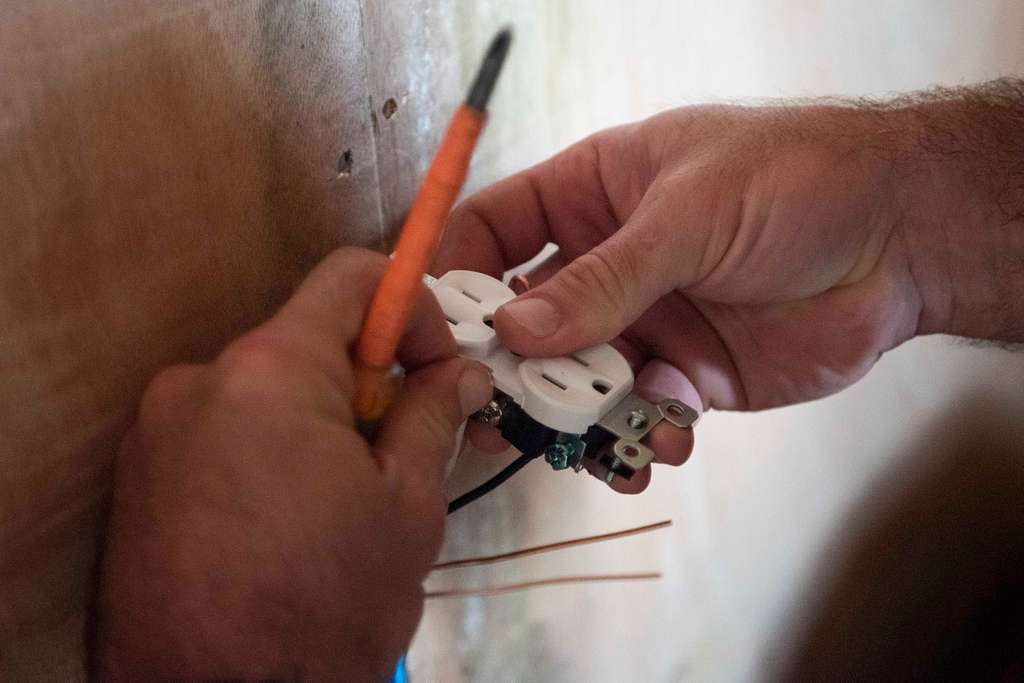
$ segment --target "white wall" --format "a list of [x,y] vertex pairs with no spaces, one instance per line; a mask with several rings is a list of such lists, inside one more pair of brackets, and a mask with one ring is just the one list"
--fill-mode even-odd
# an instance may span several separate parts
[[[655,536],[526,561],[510,566],[437,577],[432,586],[492,583],[565,573],[659,568],[667,577],[658,584],[545,589],[506,597],[430,603],[411,657],[413,674],[425,681],[677,681],[758,681],[824,557],[822,551],[869,481],[894,465],[919,432],[973,388],[1012,398],[1024,394],[1024,354],[969,347],[933,338],[917,340],[887,355],[863,382],[835,397],[807,405],[757,414],[709,414],[700,424],[694,458],[682,470],[657,469],[652,486],[641,498],[616,497],[594,482],[534,465],[501,491],[452,520],[444,555],[451,557],[503,550],[671,517],[677,525]],[[1015,0],[719,1],[552,2],[520,0],[435,6],[434,11],[451,13],[470,67],[496,25],[510,18],[518,31],[510,68],[497,96],[485,146],[473,170],[478,185],[534,162],[589,132],[683,103],[750,97],[798,97],[826,94],[874,95],[932,85],[969,83],[1006,74],[1024,74],[1024,4]],[[460,487],[484,473],[470,462],[461,473]]]

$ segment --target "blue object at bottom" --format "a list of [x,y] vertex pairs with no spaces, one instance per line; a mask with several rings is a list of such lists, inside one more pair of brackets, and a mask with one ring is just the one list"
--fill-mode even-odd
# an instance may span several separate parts
[[406,667],[405,656],[403,655],[399,660],[396,669],[396,671],[392,679],[392,683],[408,683],[409,681]]

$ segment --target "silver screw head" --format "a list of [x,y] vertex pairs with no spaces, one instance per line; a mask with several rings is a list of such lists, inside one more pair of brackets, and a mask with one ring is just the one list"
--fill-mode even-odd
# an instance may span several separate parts
[[630,428],[638,430],[644,428],[648,423],[649,419],[646,413],[642,410],[638,409],[633,409],[630,413],[627,419],[627,422]]
[[478,412],[478,420],[483,423],[490,426],[496,426],[500,421],[503,415],[502,409],[498,402],[492,400]]

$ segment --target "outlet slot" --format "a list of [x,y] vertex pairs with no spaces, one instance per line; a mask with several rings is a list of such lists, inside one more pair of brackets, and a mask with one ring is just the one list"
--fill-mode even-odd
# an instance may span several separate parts
[[563,383],[559,381],[544,373],[541,377],[553,385],[564,391],[567,390],[567,386]]
[[[533,420],[551,430],[568,434],[584,434],[623,400],[633,386],[634,376],[626,359],[609,344],[600,344],[556,357],[531,358],[530,354],[522,355],[505,346],[497,334],[497,309],[515,298],[514,291],[497,279],[472,271],[451,271],[436,280],[432,289],[446,316],[448,327],[457,344],[459,355],[481,362],[492,371],[496,387],[506,395]],[[639,433],[620,426],[622,431],[633,436]],[[666,407],[660,415],[669,417]]]

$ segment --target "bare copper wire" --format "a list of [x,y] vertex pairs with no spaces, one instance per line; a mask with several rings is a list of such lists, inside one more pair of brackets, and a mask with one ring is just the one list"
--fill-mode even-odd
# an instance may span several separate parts
[[517,274],[510,279],[509,286],[517,296],[527,292],[530,288],[530,283],[527,277],[522,274]]
[[493,596],[541,587],[563,584],[575,584],[620,581],[656,580],[662,577],[661,573],[655,572],[645,573],[593,575],[563,576],[504,585],[481,587],[477,588],[429,591],[425,593],[425,599],[479,597]]
[[673,525],[669,519],[654,523],[623,530],[526,548],[499,554],[454,560],[434,564],[433,570],[449,569],[453,568],[485,565],[568,548],[588,544],[607,541],[653,531]]

